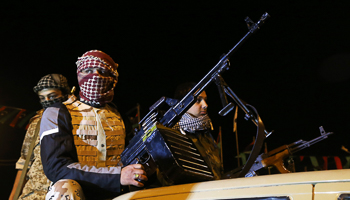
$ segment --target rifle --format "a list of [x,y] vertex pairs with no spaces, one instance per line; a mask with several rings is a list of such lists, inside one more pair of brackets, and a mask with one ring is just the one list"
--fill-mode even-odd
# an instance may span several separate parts
[[[262,123],[259,117],[255,117],[236,96],[224,82],[220,74],[229,69],[229,58],[243,42],[257,30],[258,30],[269,16],[268,13],[264,13],[258,22],[254,23],[247,17],[245,20],[248,26],[249,31],[227,54],[223,56],[217,64],[186,94],[184,98],[179,101],[178,100],[164,97],[161,98],[150,107],[150,111],[140,122],[141,128],[121,154],[121,162],[122,166],[139,163],[144,165],[148,176],[154,173],[157,167],[162,168],[169,178],[171,176],[178,178],[190,176],[194,177],[199,174],[198,180],[205,180],[212,179],[213,175],[204,162],[202,157],[190,139],[174,130],[167,128],[174,126],[180,118],[195,102],[198,96],[214,81],[220,85],[221,90],[218,92],[224,92],[231,96],[241,108],[244,108],[247,115],[257,126]],[[233,104],[227,102],[227,98],[223,101],[224,107],[219,113],[225,115],[233,109]],[[164,115],[160,116],[158,109],[166,103],[170,108],[166,111]],[[174,165],[181,165],[182,170],[174,169]],[[183,157],[174,160],[175,154]],[[173,156],[172,151],[176,151]],[[221,97],[225,94],[220,93]],[[182,161],[186,164],[181,164]]]
[[331,134],[333,134],[333,132],[325,132],[322,126],[319,127],[321,135],[321,136],[318,137],[311,140],[307,142],[303,140],[299,140],[295,142],[288,145],[284,145],[271,151],[267,153],[260,154],[253,165],[245,176],[245,177],[249,177],[256,176],[256,171],[262,168],[265,168],[271,166],[275,166],[281,174],[282,173],[290,173],[290,172],[284,165],[284,164],[283,160],[288,157],[294,153],[299,151],[323,140],[327,138]]

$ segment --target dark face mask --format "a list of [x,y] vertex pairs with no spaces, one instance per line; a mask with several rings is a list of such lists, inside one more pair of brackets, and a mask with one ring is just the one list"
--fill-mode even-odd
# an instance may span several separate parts
[[46,100],[40,101],[41,104],[44,109],[45,109],[50,106],[54,104],[59,102],[63,102],[67,100],[68,98],[68,97],[66,94],[65,96],[61,96],[53,99],[51,100]]

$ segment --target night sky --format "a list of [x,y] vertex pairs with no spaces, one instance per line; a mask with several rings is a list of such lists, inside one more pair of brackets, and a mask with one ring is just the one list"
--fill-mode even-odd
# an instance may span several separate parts
[[[257,109],[268,131],[275,131],[266,141],[269,150],[300,139],[309,140],[319,136],[318,126],[323,126],[327,132],[335,132],[327,139],[299,153],[305,155],[348,155],[340,149],[341,145],[350,148],[349,140],[350,86],[350,22],[349,1],[300,1],[233,1],[224,1],[170,2],[128,1],[128,3],[116,3],[119,1],[85,1],[78,3],[71,1],[49,1],[41,2],[9,1],[1,6],[0,19],[1,43],[0,104],[32,110],[40,109],[37,96],[32,89],[41,77],[50,73],[61,73],[67,77],[71,86],[77,86],[75,61],[86,51],[96,49],[106,52],[119,64],[119,83],[117,84],[114,101],[121,111],[127,111],[138,103],[141,105],[142,117],[148,112],[148,108],[162,96],[172,97],[175,89],[178,84],[188,81],[198,82],[219,60],[222,54],[227,52],[249,31],[244,20],[247,15],[255,22],[267,11],[272,17],[234,53],[230,60],[231,66],[222,76],[237,96]],[[221,105],[216,87],[213,83],[207,90],[210,116],[213,120],[215,130],[213,134],[215,138],[220,125],[223,130],[225,163],[230,169],[236,152],[232,123],[233,113],[225,117],[218,116]],[[255,134],[255,126],[243,119],[243,112],[239,111],[238,132],[241,151],[250,142]]]

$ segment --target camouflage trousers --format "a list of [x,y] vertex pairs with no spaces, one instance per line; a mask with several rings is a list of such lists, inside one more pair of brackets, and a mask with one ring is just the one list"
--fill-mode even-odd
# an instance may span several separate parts
[[83,191],[79,183],[73,180],[67,179],[63,179],[58,181],[53,185],[51,185],[45,199],[48,200],[85,200],[85,195],[84,197]]

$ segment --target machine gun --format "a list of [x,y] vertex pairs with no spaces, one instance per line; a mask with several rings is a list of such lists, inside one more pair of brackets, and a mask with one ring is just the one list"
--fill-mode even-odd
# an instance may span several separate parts
[[311,140],[307,142],[302,140],[299,140],[295,142],[288,145],[284,145],[271,151],[267,153],[260,154],[253,165],[245,176],[245,177],[249,177],[256,176],[256,171],[262,168],[270,166],[275,166],[281,174],[282,173],[290,173],[290,172],[284,165],[284,159],[292,154],[310,146],[323,140],[327,138],[331,134],[333,134],[333,132],[325,132],[322,126],[320,127],[319,127],[321,135],[321,136],[318,137]]
[[[223,91],[233,98],[236,102],[246,113],[247,119],[251,119],[258,127],[260,125],[259,132],[266,132],[258,115],[255,115],[247,108],[224,82],[220,74],[229,69],[229,59],[239,46],[264,24],[265,20],[269,17],[268,13],[264,13],[258,22],[254,23],[247,17],[245,20],[248,26],[249,32],[226,54],[220,60],[187,94],[184,98],[179,101],[174,99],[163,97],[150,107],[150,111],[140,122],[141,128],[130,142],[121,155],[121,162],[123,166],[139,163],[144,164],[148,177],[158,169],[166,176],[167,180],[173,183],[184,183],[188,181],[212,180],[213,174],[194,144],[191,139],[175,130],[168,128],[174,126],[185,112],[193,105],[197,98],[211,83],[215,81],[219,87],[220,97],[221,95],[224,108],[218,114],[225,115],[233,109],[234,105],[228,102]],[[161,117],[158,111],[158,108],[165,103],[170,107]],[[261,139],[266,138],[264,133]],[[260,152],[261,145],[258,146]],[[251,163],[255,160],[255,157]]]

